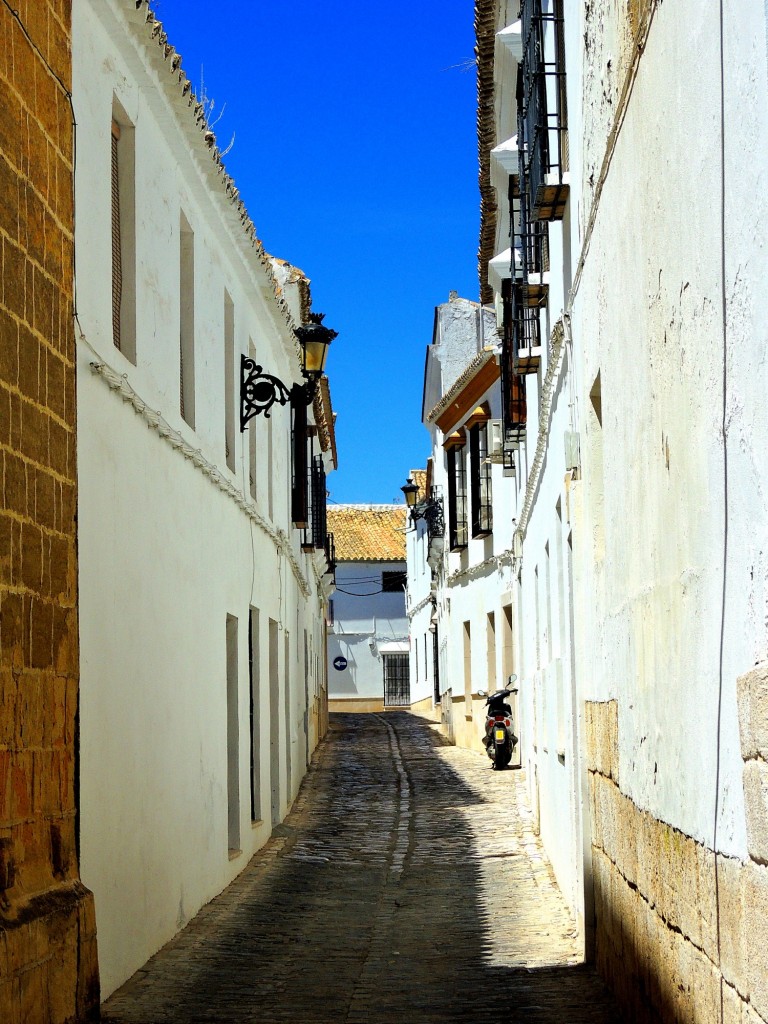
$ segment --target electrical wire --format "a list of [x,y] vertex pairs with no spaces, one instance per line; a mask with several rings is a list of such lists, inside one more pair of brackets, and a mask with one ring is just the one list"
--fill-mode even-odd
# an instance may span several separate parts
[[720,204],[721,322],[723,348],[721,425],[723,449],[723,563],[719,658],[716,740],[715,803],[714,813],[713,846],[715,877],[715,896],[716,932],[719,970],[720,1022],[724,1022],[724,982],[722,962],[721,905],[718,862],[722,742],[722,712],[724,681],[724,659],[728,572],[729,510],[729,475],[727,405],[728,383],[728,337],[726,275],[726,180],[725,75],[724,42],[724,0],[719,0],[720,90],[720,119],[721,123],[720,156],[721,185]]
[[[73,206],[72,227],[73,239],[75,235],[76,221],[76,203],[75,180],[77,166],[77,124],[72,93],[66,84],[48,61],[38,45],[34,40],[18,12],[7,0],[1,0],[3,5],[16,21],[27,41],[54,80],[66,99],[71,113],[72,135],[72,200]],[[78,318],[76,272],[75,253],[75,244],[72,248],[73,318],[83,336],[83,331]]]

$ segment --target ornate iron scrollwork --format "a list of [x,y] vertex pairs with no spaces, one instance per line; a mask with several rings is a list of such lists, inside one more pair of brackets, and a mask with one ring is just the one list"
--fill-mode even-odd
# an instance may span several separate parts
[[268,418],[272,407],[276,402],[283,406],[291,399],[291,391],[275,376],[264,373],[262,367],[249,357],[241,355],[241,390],[240,428],[243,432],[248,421],[261,412]]
[[418,503],[411,510],[411,517],[414,524],[420,519],[424,519],[427,525],[428,536],[430,541],[434,538],[443,536],[445,528],[443,503],[442,498],[430,497]]

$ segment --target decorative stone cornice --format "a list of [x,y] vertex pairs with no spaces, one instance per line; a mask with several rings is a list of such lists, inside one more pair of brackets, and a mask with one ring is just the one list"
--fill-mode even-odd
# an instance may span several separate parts
[[[191,82],[182,68],[182,58],[169,41],[161,21],[157,19],[149,0],[118,0],[118,6],[123,12],[137,42],[146,49],[153,66],[159,71],[165,68],[168,74],[166,89],[175,112],[180,101],[189,108],[189,119],[185,125],[183,116],[179,120],[179,125],[191,144],[194,154],[204,168],[206,160],[210,162],[213,178],[218,179],[221,198],[229,203],[242,229],[245,242],[250,244],[264,273],[277,305],[291,333],[297,326],[272,268],[270,255],[266,252],[233,178],[226,171],[221,150],[217,144],[214,130],[208,119],[205,103],[197,98]],[[302,305],[306,305],[309,295],[301,295]],[[297,355],[301,356],[297,341]]]
[[414,617],[428,605],[433,602],[433,595],[431,592],[429,595],[420,601],[406,612],[410,620]]
[[561,372],[566,344],[566,328],[570,339],[570,316],[565,312],[555,324],[550,339],[546,373],[541,389],[538,431],[535,453],[528,476],[522,509],[515,532],[515,537],[523,540],[535,498],[539,486],[549,440],[549,430],[553,398]]
[[452,587],[466,581],[483,577],[494,571],[501,571],[506,562],[513,566],[515,559],[511,548],[506,550],[481,562],[450,574],[446,581],[447,586]]
[[434,422],[456,399],[477,374],[489,363],[495,361],[497,357],[496,347],[486,346],[482,351],[478,353],[426,417],[428,423]]

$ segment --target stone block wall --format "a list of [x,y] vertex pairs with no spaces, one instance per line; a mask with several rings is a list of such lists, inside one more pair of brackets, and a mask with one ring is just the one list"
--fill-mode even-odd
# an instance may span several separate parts
[[[746,862],[721,856],[643,810],[621,791],[619,773],[618,704],[611,701],[586,704],[586,730],[591,809],[593,870],[596,922],[596,956],[599,970],[620,1001],[631,1024],[761,1024],[768,1021],[768,866],[754,855]],[[768,749],[768,665],[739,681],[746,792],[752,785],[756,805],[766,792],[753,781]],[[755,807],[750,832],[751,853],[762,852],[768,804],[762,804],[762,814]]]
[[30,1024],[82,1020],[98,1014],[98,976],[93,899],[79,881],[76,842],[76,741],[78,702],[74,325],[73,320],[73,117],[68,95],[71,79],[70,0],[14,0],[13,11],[0,4],[0,297],[0,1019],[6,1024]]

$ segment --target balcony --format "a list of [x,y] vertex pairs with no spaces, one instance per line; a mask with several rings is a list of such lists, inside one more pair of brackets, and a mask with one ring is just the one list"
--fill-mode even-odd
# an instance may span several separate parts
[[529,304],[523,290],[526,285],[517,285],[512,287],[512,361],[514,373],[524,375],[537,372],[540,364],[542,351],[540,313],[538,307]]
[[569,159],[562,0],[552,0],[549,11],[543,12],[542,0],[523,0],[521,10],[523,56],[519,81],[520,125],[518,136],[521,168],[526,190],[530,198],[532,219],[546,222],[563,219],[569,192],[567,176]]
[[503,322],[501,368],[501,383],[503,410],[503,448],[506,453],[510,447],[520,443],[525,437],[527,418],[525,383],[524,378],[514,369],[514,323],[512,293],[513,287],[512,281],[506,281],[502,294],[504,315]]
[[547,223],[532,219],[529,209],[530,201],[525,189],[520,187],[520,176],[512,176],[510,180],[510,190],[509,195],[515,259],[513,266],[512,277],[520,287],[519,301],[528,306],[538,308],[546,304],[549,290],[549,244]]

